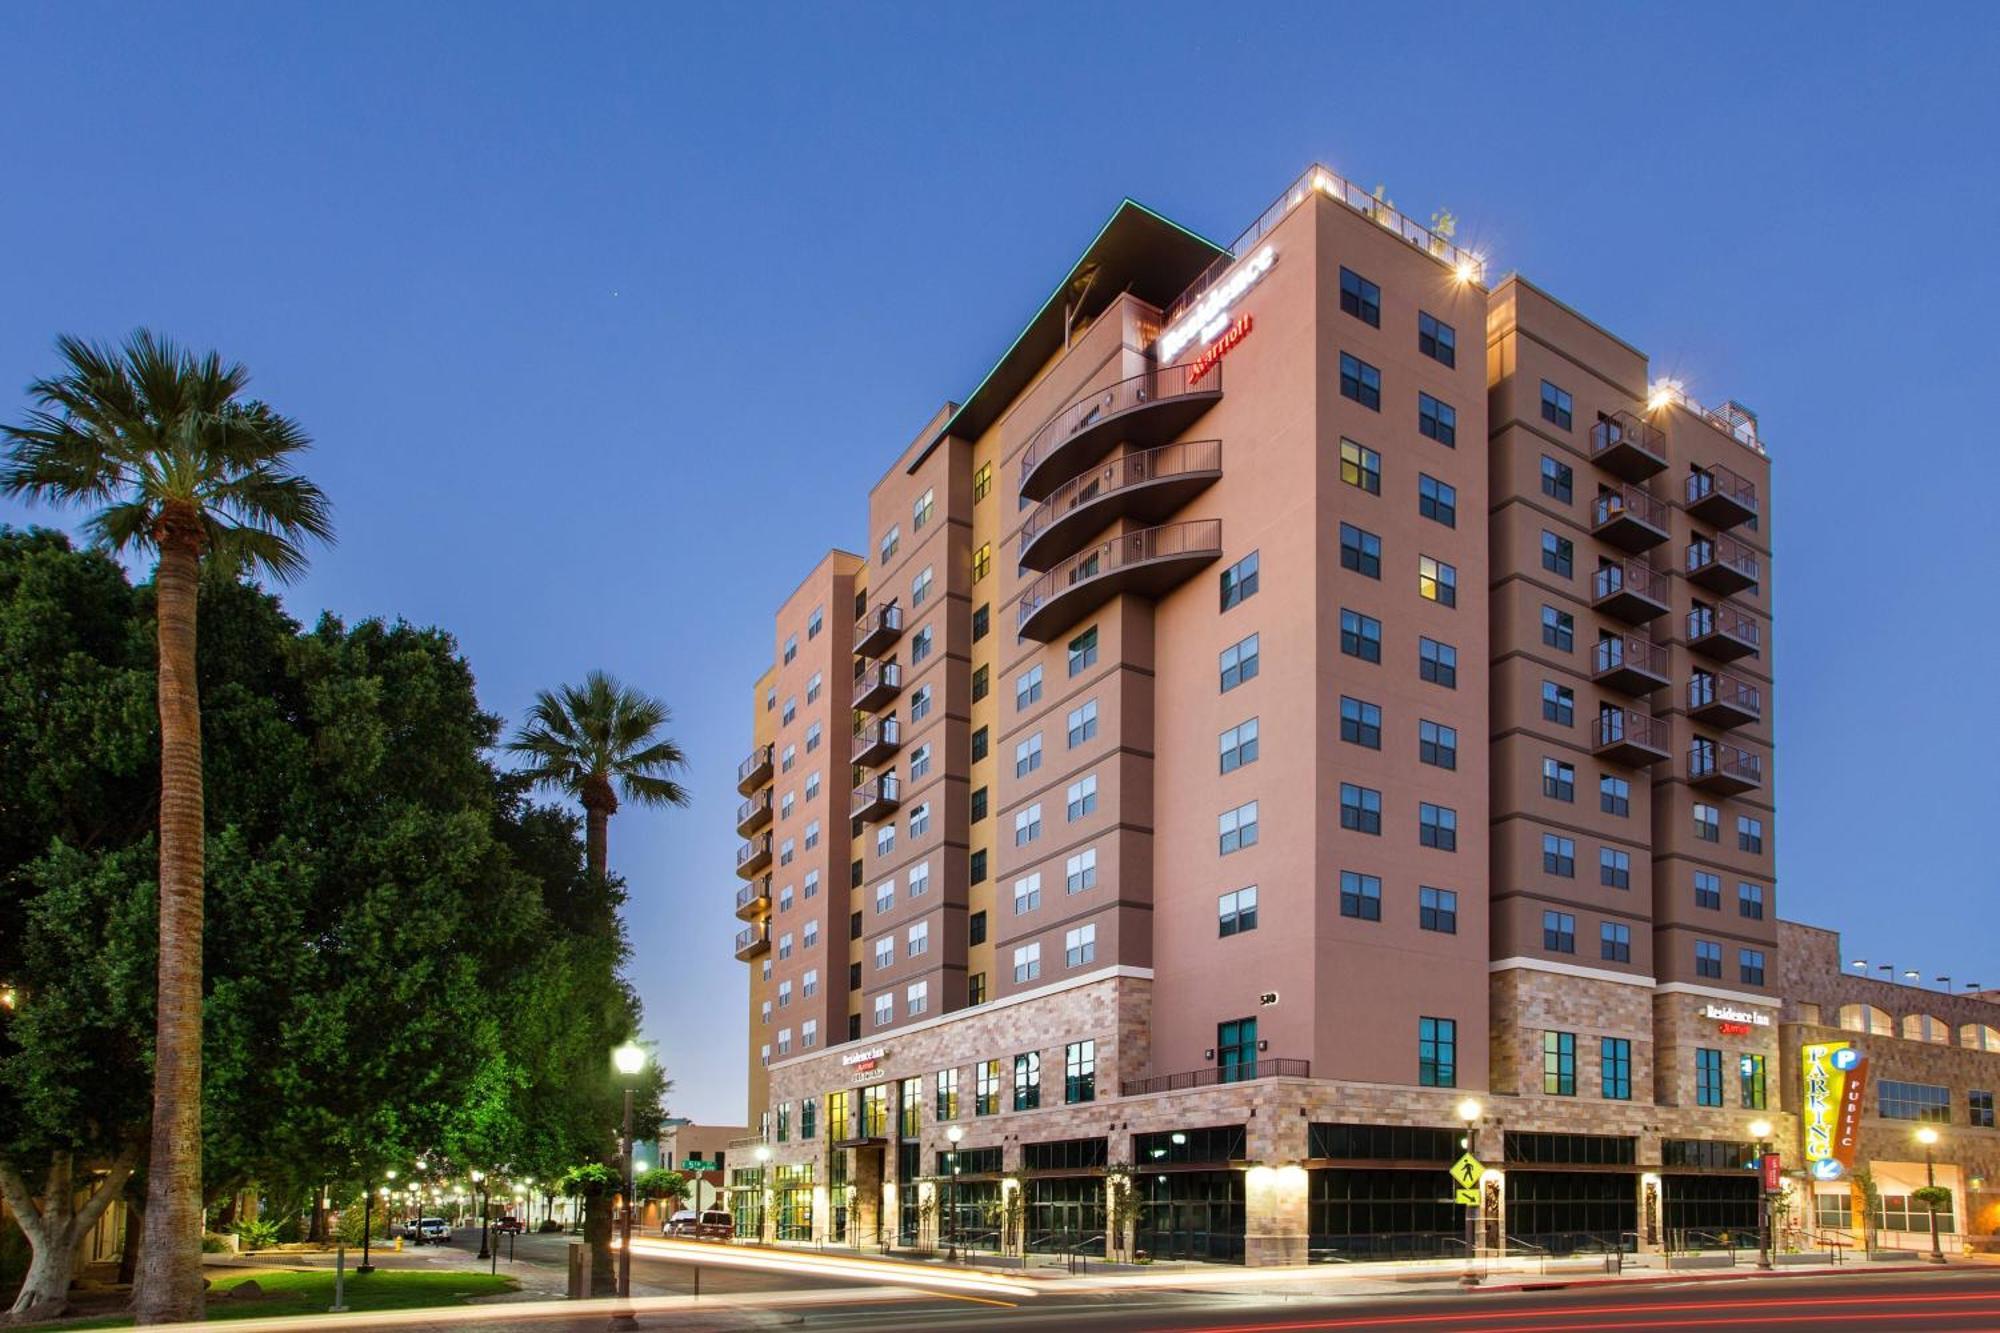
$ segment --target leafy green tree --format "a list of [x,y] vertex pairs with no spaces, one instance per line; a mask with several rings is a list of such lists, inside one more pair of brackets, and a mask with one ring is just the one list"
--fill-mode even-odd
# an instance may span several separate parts
[[331,540],[330,510],[317,487],[290,468],[310,441],[298,424],[243,396],[250,376],[241,365],[191,353],[143,329],[119,349],[65,336],[57,344],[65,368],[29,387],[36,405],[22,425],[5,427],[6,459],[0,463],[0,492],[58,504],[90,506],[89,529],[109,549],[157,553],[158,712],[160,725],[159,924],[153,1099],[146,1218],[134,1305],[141,1325],[199,1318],[203,1307],[201,1149],[205,796],[200,696],[196,676],[198,586],[204,558],[287,578],[304,568],[303,539]]
[[664,1167],[657,1167],[638,1174],[635,1180],[635,1193],[638,1198],[660,1200],[689,1198],[689,1177],[681,1171]]

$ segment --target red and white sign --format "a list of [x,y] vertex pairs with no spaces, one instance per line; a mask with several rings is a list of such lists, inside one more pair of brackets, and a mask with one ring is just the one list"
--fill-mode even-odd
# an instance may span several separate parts
[[1190,364],[1188,383],[1191,387],[1211,372],[1226,354],[1247,337],[1253,326],[1252,315],[1246,314],[1234,321],[1220,337],[1206,347]]
[[1767,1193],[1779,1193],[1782,1187],[1781,1158],[1778,1153],[1772,1152],[1764,1155],[1761,1161],[1763,1190]]
[[1748,1023],[1729,1021],[1724,1021],[1717,1024],[1717,1030],[1720,1035],[1734,1036],[1749,1035],[1753,1032],[1753,1026]]

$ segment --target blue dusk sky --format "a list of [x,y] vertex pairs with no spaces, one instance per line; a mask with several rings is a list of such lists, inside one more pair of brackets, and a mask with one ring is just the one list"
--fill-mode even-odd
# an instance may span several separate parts
[[[968,393],[1124,195],[1227,240],[1316,159],[1424,216],[1448,208],[1497,274],[1517,269],[1639,347],[1705,403],[1734,397],[1758,411],[1774,461],[1779,912],[1841,929],[1850,955],[2000,985],[2000,903],[1992,848],[2000,711],[1976,701],[2000,651],[1993,433],[1971,396],[2000,383],[1993,334],[2000,24],[1990,6],[1809,4],[1259,5],[102,4],[13,2],[0,7],[0,414],[16,420],[59,332],[114,339],[145,323],[248,363],[260,394],[307,424],[319,443],[309,467],[335,501],[341,538],[285,596],[295,615],[402,616],[456,633],[491,709],[517,719],[534,690],[604,667],[670,700],[697,800],[687,811],[621,813],[612,825],[612,864],[630,880],[634,970],[683,1115],[731,1123],[743,1116],[744,970],[730,955],[735,762],[748,747],[751,681],[773,656],[770,611],[830,545],[862,548],[866,490],[943,400]],[[75,520],[0,503],[0,522]]]

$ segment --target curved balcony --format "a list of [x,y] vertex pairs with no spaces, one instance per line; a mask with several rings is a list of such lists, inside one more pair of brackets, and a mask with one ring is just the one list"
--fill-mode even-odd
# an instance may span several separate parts
[[1760,653],[1761,626],[1755,618],[1736,604],[1724,600],[1712,606],[1697,603],[1686,616],[1687,640],[1690,648],[1718,661],[1731,661]]
[[1017,630],[1023,637],[1046,642],[1080,618],[1120,594],[1135,593],[1158,597],[1222,556],[1220,519],[1207,519],[1146,529],[1100,542],[1058,564],[1024,592],[1017,607]]
[[1664,501],[1635,486],[1628,485],[1605,489],[1595,499],[1592,509],[1592,531],[1595,536],[1630,553],[1638,553],[1669,540],[1668,506]]
[[1668,650],[1661,646],[1633,635],[1599,640],[1594,651],[1592,681],[1630,696],[1644,696],[1668,685],[1670,681]]
[[892,602],[871,609],[858,619],[855,627],[853,650],[856,655],[869,658],[878,657],[900,637],[903,627],[902,607]]
[[741,878],[752,879],[770,867],[772,860],[772,834],[765,833],[748,841],[739,847],[736,857],[736,872]]
[[1063,483],[1083,474],[1122,440],[1146,447],[1167,443],[1189,427],[1222,396],[1221,364],[1212,364],[1197,380],[1192,362],[1156,368],[1104,387],[1062,409],[1036,432],[1023,452],[1019,466],[1019,494],[1033,500],[1049,499]]
[[1663,470],[1667,465],[1664,432],[1630,412],[1622,411],[1605,420],[1601,420],[1592,428],[1590,452],[1594,464],[1628,482],[1641,482]]
[[772,816],[772,794],[767,788],[747,799],[740,804],[737,814],[737,832],[742,836],[747,837],[770,823]]
[[1730,674],[1696,671],[1689,680],[1687,688],[1687,711],[1690,717],[1707,725],[1724,729],[1753,724],[1762,719],[1761,689]]
[[852,800],[852,816],[865,822],[874,822],[894,813],[900,804],[900,780],[895,774],[883,774],[862,783],[854,789]]
[[1607,706],[1600,711],[1593,739],[1593,754],[1612,762],[1635,767],[1644,767],[1670,758],[1668,723],[1645,712],[1628,708]]
[[852,763],[864,767],[875,767],[896,753],[901,748],[900,723],[895,717],[883,717],[854,729]]
[[1608,561],[1599,567],[1593,578],[1593,608],[1634,625],[1641,625],[1668,613],[1670,592],[1668,577],[1640,560]]
[[1723,534],[1714,538],[1700,537],[1688,543],[1685,549],[1685,573],[1690,582],[1724,595],[1756,588],[1760,581],[1761,567],[1757,553],[1745,544]]
[[895,698],[902,688],[902,672],[900,664],[891,661],[878,663],[868,669],[856,680],[853,707],[855,711],[874,712]]
[[1762,755],[1723,743],[1702,739],[1694,742],[1688,754],[1688,780],[1694,786],[1723,794],[1737,794],[1762,787]]
[[768,922],[757,925],[753,925],[738,932],[735,938],[735,955],[739,960],[746,961],[768,951],[770,946]]
[[740,794],[748,795],[771,780],[773,773],[774,746],[764,745],[756,749],[738,765],[738,789]]
[[752,920],[769,912],[771,904],[772,882],[771,876],[766,875],[738,889],[735,896],[735,914],[739,919]]
[[1686,479],[1684,507],[1690,515],[1719,528],[1733,527],[1757,516],[1758,502],[1754,485],[1724,466],[1713,464],[1710,468],[1694,470]]
[[1019,533],[1019,562],[1024,568],[1045,571],[1080,548],[1088,538],[1118,519],[1135,519],[1154,524],[1172,514],[1221,476],[1221,441],[1203,440],[1169,444],[1115,458],[1062,484],[1030,514]]

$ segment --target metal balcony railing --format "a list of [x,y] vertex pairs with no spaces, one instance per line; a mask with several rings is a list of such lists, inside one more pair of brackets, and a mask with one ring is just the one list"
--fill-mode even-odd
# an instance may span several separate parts
[[1757,686],[1728,674],[1703,671],[1695,673],[1689,680],[1687,690],[1687,706],[1690,713],[1719,706],[1754,716],[1761,716],[1761,691]]
[[1061,485],[1031,513],[1020,530],[1019,547],[1024,550],[1056,521],[1078,508],[1136,486],[1188,474],[1220,470],[1221,442],[1215,439],[1168,444],[1116,458]]
[[1220,553],[1221,520],[1207,519],[1146,529],[1101,542],[1064,561],[1028,587],[1017,606],[1017,624],[1025,626],[1037,611],[1070,589],[1129,568],[1182,556],[1211,556]]
[[1203,1069],[1122,1082],[1121,1095],[1130,1097],[1152,1093],[1223,1085],[1279,1077],[1310,1078],[1310,1061],[1302,1059],[1266,1059],[1225,1066],[1211,1066]]
[[1211,397],[1221,394],[1222,366],[1215,363],[1196,380],[1192,362],[1155,367],[1099,389],[1060,410],[1032,436],[1021,456],[1018,472],[1022,493],[1028,493],[1030,477],[1065,443],[1102,422],[1151,405],[1200,396]]
[[1593,425],[1591,436],[1591,455],[1593,460],[1629,480],[1637,480],[1664,469],[1667,461],[1664,432],[1629,411],[1621,411]]
[[1698,740],[1691,747],[1688,754],[1688,775],[1692,782],[1721,782],[1741,788],[1759,786],[1762,782],[1762,755],[1722,742]]
[[1758,503],[1755,485],[1724,465],[1716,464],[1690,472],[1685,481],[1685,506],[1692,512],[1728,509],[1738,511],[1745,517],[1758,513]]

